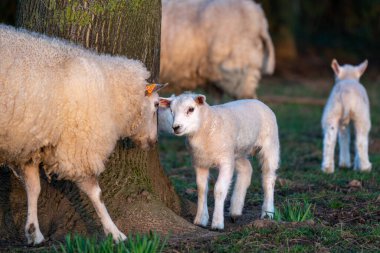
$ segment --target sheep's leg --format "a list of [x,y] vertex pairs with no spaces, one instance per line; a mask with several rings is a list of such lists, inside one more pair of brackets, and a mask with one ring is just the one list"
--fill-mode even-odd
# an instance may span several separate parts
[[215,203],[211,228],[213,229],[217,229],[221,230],[224,229],[224,204],[228,191],[231,181],[233,174],[233,168],[232,163],[227,163],[220,166],[220,169],[217,181],[214,188],[214,193]]
[[235,163],[237,172],[237,176],[235,184],[233,193],[231,199],[230,215],[233,220],[242,215],[242,212],[247,189],[250,186],[252,173],[252,168],[251,164],[249,160],[245,158],[241,158],[243,159],[238,159]]
[[354,168],[355,170],[366,171],[371,171],[372,166],[369,160],[368,153],[368,141],[369,127],[365,127],[370,125],[370,123],[364,124],[366,122],[356,122],[355,124],[356,136],[356,151]]
[[340,153],[339,158],[339,167],[347,168],[351,167],[350,148],[350,130],[349,125],[345,126],[342,126],[339,130],[339,149]]
[[326,173],[333,173],[334,171],[334,153],[336,142],[337,135],[338,131],[338,126],[337,122],[332,124],[327,124],[327,125],[324,129],[323,153],[322,171]]
[[196,176],[198,195],[198,201],[197,212],[196,216],[194,220],[194,224],[202,226],[207,226],[209,216],[207,204],[208,184],[209,169],[201,168],[196,168]]
[[111,234],[115,241],[122,241],[126,239],[126,236],[121,232],[119,230],[114,223],[111,218],[101,198],[101,190],[99,186],[98,182],[96,178],[92,177],[93,178],[87,178],[77,183],[78,187],[85,193],[87,194],[91,201],[101,221],[104,231],[106,235]]
[[39,195],[41,190],[40,181],[39,169],[37,164],[30,163],[30,164],[25,165],[23,169],[24,173],[25,189],[26,189],[27,197],[28,208],[27,219],[25,229],[25,233],[27,240],[28,244],[32,244],[36,245],[44,241],[44,237],[41,232],[39,226],[38,217],[37,212],[38,214],[38,201]]

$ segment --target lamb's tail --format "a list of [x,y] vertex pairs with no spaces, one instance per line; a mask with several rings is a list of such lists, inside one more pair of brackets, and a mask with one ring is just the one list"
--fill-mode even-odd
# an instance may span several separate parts
[[262,73],[267,74],[273,74],[275,67],[275,52],[273,43],[269,33],[268,24],[264,13],[262,9],[261,8],[262,16],[262,21],[263,19],[260,35],[264,43],[265,49],[264,57],[263,62],[262,69]]
[[340,121],[340,124],[343,126],[347,126],[349,124],[350,120],[350,108],[346,105],[349,105],[350,104],[348,100],[350,99],[349,96],[350,95],[346,92],[343,92],[341,95],[342,111],[343,109],[342,117]]

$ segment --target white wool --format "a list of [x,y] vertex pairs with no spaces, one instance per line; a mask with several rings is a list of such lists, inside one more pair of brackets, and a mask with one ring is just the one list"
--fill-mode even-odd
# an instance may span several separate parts
[[268,30],[268,24],[261,6],[250,0],[163,0],[162,7],[161,60],[160,79],[182,89],[191,90],[201,84],[212,83],[231,95],[238,98],[251,98],[256,97],[256,90],[262,73],[272,74],[275,66],[274,49]]
[[366,69],[368,63],[367,60],[356,66],[346,64],[341,67],[335,59],[333,59],[331,66],[334,71],[336,80],[324,110],[322,118],[322,126],[324,135],[323,148],[323,155],[322,170],[327,173],[334,173],[334,151],[337,137],[339,134],[339,144],[340,148],[339,167],[351,167],[350,150],[350,122],[354,126],[356,138],[356,153],[354,163],[354,169],[362,171],[370,171],[372,166],[368,157],[368,137],[371,126],[369,102],[368,96],[364,87],[359,81],[360,78]]
[[176,135],[187,135],[197,176],[198,194],[198,211],[194,223],[199,225],[206,226],[208,221],[207,200],[207,181],[209,168],[216,166],[219,170],[219,176],[214,189],[215,203],[212,228],[217,229],[223,229],[224,225],[223,216],[224,203],[235,167],[237,172],[237,179],[232,197],[230,212],[231,216],[241,216],[243,207],[245,195],[251,179],[252,169],[248,157],[260,149],[259,155],[262,165],[262,169],[264,196],[264,202],[262,212],[262,217],[267,215],[271,217],[274,211],[273,199],[276,171],[279,165],[279,144],[278,131],[275,114],[266,105],[257,100],[240,100],[220,105],[210,106],[205,102],[205,95],[183,94],[172,99],[160,99],[161,106],[169,106],[173,114],[173,128]]
[[40,193],[39,164],[42,163],[47,174],[56,174],[61,178],[65,178],[76,182],[79,188],[89,196],[101,220],[105,233],[111,233],[115,241],[127,238],[117,229],[100,197],[101,191],[96,178],[105,169],[104,163],[114,148],[118,139],[122,137],[130,137],[144,147],[156,141],[157,133],[157,122],[156,111],[158,104],[158,94],[155,92],[149,96],[145,95],[146,80],[149,76],[149,72],[140,61],[106,55],[101,55],[68,42],[28,31],[7,26],[0,24],[0,162],[5,163],[20,171],[24,179],[28,198],[28,213],[25,231],[28,243],[38,244],[45,240],[39,228],[37,213],[37,201]]

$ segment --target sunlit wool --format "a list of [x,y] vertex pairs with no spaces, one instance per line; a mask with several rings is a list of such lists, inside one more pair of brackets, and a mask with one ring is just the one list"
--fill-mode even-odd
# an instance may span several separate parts
[[368,64],[367,60],[357,66],[347,65],[340,66],[335,59],[333,59],[331,66],[335,74],[335,84],[329,97],[322,116],[322,126],[324,135],[323,146],[323,155],[322,170],[327,173],[334,173],[334,153],[337,136],[339,136],[339,167],[351,167],[350,148],[350,122],[352,122],[355,132],[356,140],[355,138],[356,151],[354,163],[354,169],[362,171],[370,171],[372,166],[368,157],[368,137],[371,126],[370,115],[369,100],[364,86],[358,81],[366,69]]
[[163,0],[162,7],[161,60],[160,79],[186,90],[192,90],[200,84],[212,83],[231,95],[238,98],[256,98],[256,90],[262,74],[270,74],[274,72],[275,63],[274,48],[268,30],[268,24],[261,6],[250,0]]
[[274,211],[274,189],[276,174],[279,164],[279,155],[280,149],[276,117],[269,107],[257,100],[240,100],[220,105],[210,106],[205,102],[205,95],[185,94],[176,97],[160,100],[160,106],[169,106],[173,114],[173,128],[176,135],[187,135],[197,177],[198,199],[198,210],[194,221],[196,225],[206,226],[209,218],[207,204],[207,197],[209,168],[216,166],[219,170],[219,175],[214,188],[215,206],[211,228],[216,229],[224,229],[224,202],[236,167],[237,174],[235,185],[231,200],[230,215],[236,217],[242,215],[246,192],[251,182],[252,168],[248,157],[257,152],[261,162],[263,183],[264,201],[262,208],[262,217],[268,216],[272,218]]
[[[155,141],[157,133],[154,100],[158,103],[158,94],[145,97],[145,86],[149,73],[141,62],[123,57],[115,57],[107,55],[101,55],[65,41],[0,24],[0,161],[7,164],[24,177],[28,198],[28,216],[25,231],[29,243],[38,244],[44,239],[39,229],[37,217],[37,201],[40,190],[38,167],[41,161],[47,174],[55,174],[62,178],[75,181],[81,189],[89,195],[101,220],[106,233],[111,233],[115,240],[126,238],[113,223],[100,199],[100,190],[96,178],[105,168],[104,164],[120,137],[130,137],[145,147],[147,143]],[[30,230],[32,224],[36,228]]]

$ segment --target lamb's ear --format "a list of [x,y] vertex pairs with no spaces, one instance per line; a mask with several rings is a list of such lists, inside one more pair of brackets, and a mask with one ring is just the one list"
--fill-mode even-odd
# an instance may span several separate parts
[[194,99],[197,104],[199,105],[203,105],[205,103],[206,99],[207,98],[203,95],[197,95]]
[[362,75],[365,71],[368,65],[368,61],[367,59],[360,64],[355,67],[357,68],[359,77],[362,76]]
[[159,100],[159,106],[165,108],[169,108],[171,103],[173,99],[172,97],[170,98],[164,98],[160,97]]
[[336,76],[339,76],[341,66],[340,68],[340,66],[336,59],[333,59],[331,63],[331,67],[333,70]]

